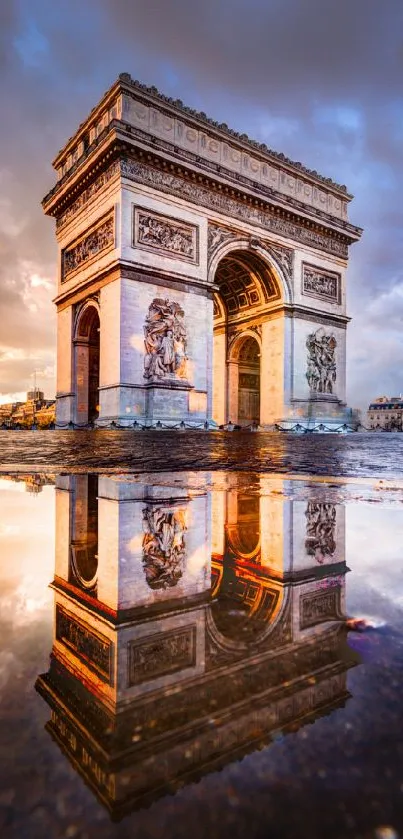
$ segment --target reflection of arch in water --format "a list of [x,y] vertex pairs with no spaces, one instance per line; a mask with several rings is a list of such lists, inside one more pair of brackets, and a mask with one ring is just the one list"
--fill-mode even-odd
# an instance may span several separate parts
[[74,499],[71,522],[69,582],[96,597],[96,592],[98,573],[98,475],[77,475],[74,480]]
[[260,564],[261,552],[260,527],[260,499],[258,495],[249,495],[236,492],[236,503],[232,513],[230,506],[227,512],[227,522],[225,526],[225,556],[240,561],[254,564]]
[[212,635],[219,646],[230,648],[260,643],[264,641],[278,623],[286,604],[285,589],[281,583],[262,574],[259,568],[253,569],[236,562],[226,562],[217,557],[212,557],[212,602],[208,611],[208,624]]

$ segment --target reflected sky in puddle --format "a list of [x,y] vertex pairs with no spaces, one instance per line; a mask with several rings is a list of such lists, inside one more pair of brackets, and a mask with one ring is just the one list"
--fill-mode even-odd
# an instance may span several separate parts
[[[0,480],[0,623],[1,761],[0,824],[7,836],[187,836],[191,829],[193,836],[376,836],[381,827],[401,831],[402,785],[401,691],[403,687],[403,581],[401,557],[403,541],[403,490],[369,484],[283,480],[280,476],[185,473],[138,476],[89,475],[29,476]],[[345,618],[364,617],[373,629],[349,632]]]

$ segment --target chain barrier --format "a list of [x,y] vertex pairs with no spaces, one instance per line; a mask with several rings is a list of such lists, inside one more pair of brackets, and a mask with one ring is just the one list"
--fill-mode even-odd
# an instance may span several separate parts
[[361,423],[357,425],[351,425],[344,423],[336,427],[330,427],[323,423],[311,427],[296,423],[292,426],[276,423],[263,429],[258,424],[254,423],[244,426],[233,423],[229,423],[218,426],[213,426],[207,421],[199,423],[187,423],[183,420],[178,423],[169,424],[158,421],[152,425],[148,425],[135,421],[130,425],[121,425],[114,421],[105,426],[97,426],[93,423],[86,423],[60,422],[43,429],[39,429],[35,426],[28,429],[24,429],[19,426],[0,426],[0,430],[92,430],[100,429],[113,430],[135,430],[142,431],[165,430],[194,430],[217,431],[248,431],[253,432],[264,431],[286,433],[312,434],[317,433],[353,433],[361,431],[368,432],[384,431],[384,429],[375,429],[366,426]]

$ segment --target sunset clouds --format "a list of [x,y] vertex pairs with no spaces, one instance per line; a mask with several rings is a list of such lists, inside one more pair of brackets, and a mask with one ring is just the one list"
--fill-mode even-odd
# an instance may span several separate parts
[[0,400],[29,388],[34,369],[38,370],[38,382],[49,397],[54,394],[55,314],[52,299],[55,294],[56,252],[53,221],[43,216],[40,201],[55,181],[50,161],[120,72],[125,71],[244,133],[346,185],[355,196],[351,209],[351,221],[365,228],[361,242],[352,247],[348,286],[349,314],[354,318],[348,332],[348,403],[362,406],[379,393],[403,390],[403,7],[401,0],[274,0],[147,0],[67,0],[16,0],[0,7],[0,310]]

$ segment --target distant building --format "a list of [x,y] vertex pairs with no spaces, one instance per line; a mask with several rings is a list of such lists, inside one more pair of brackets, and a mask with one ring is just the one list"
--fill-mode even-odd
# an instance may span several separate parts
[[44,401],[44,392],[40,391],[37,387],[27,392],[27,402],[32,401]]
[[0,405],[0,425],[8,425],[12,423],[12,416],[23,403],[19,402],[15,402],[13,403],[7,403]]
[[32,399],[28,398],[26,402],[17,402],[0,405],[0,426],[11,428],[30,428],[34,426],[41,428],[45,428],[51,426],[55,421],[55,400],[46,400],[42,391],[36,390],[27,392],[27,398],[35,394],[37,398]]
[[403,431],[403,394],[391,397],[385,396],[379,397],[370,404],[367,413],[367,419],[368,427],[372,430],[399,431]]

